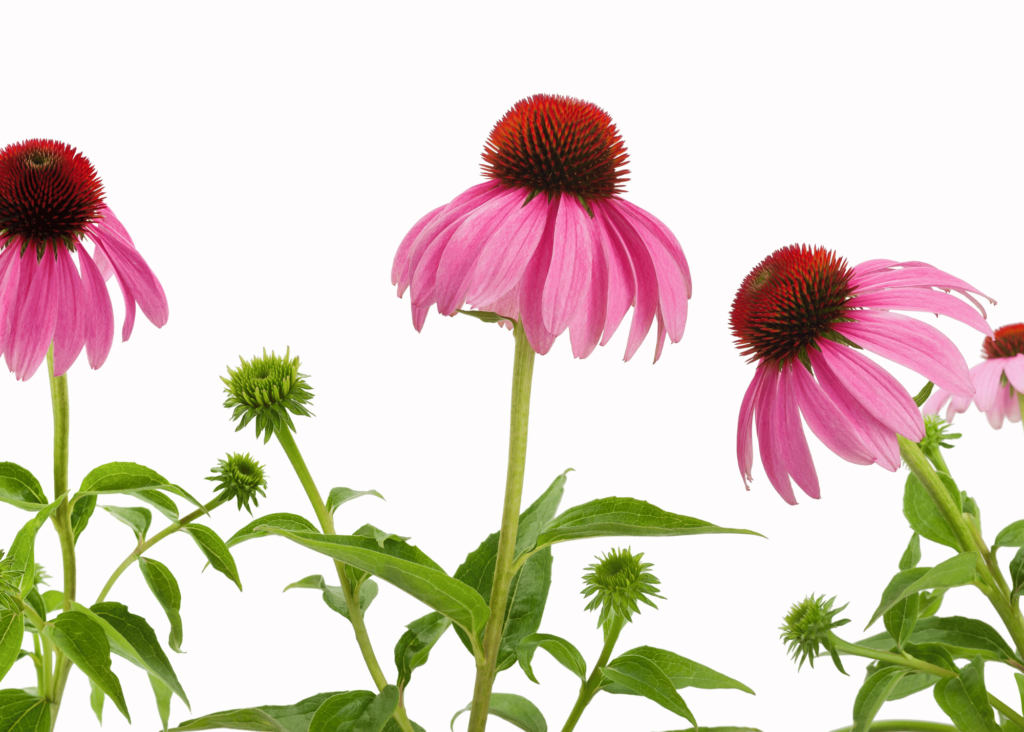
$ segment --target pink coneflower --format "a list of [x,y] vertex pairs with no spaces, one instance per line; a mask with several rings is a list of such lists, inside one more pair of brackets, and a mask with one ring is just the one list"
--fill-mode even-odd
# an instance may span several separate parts
[[[799,416],[828,448],[847,461],[865,465],[875,463],[893,472],[900,466],[897,433],[917,442],[925,436],[923,419],[911,396],[890,374],[860,352],[865,349],[914,370],[953,394],[971,396],[974,392],[965,361],[953,343],[932,326],[889,310],[919,311],[947,315],[988,334],[992,333],[971,293],[981,294],[970,285],[925,263],[871,260],[850,269],[845,260],[824,248],[793,245],[776,251],[753,269],[740,286],[733,304],[730,323],[738,348],[758,367],[740,408],[737,441],[738,464],[745,483],[752,479],[753,452],[752,427],[756,423],[761,461],[772,485],[788,503],[796,503],[790,477],[811,498],[820,498],[820,486]],[[957,290],[977,306],[981,314],[949,292]]]
[[[91,367],[98,368],[104,363],[112,344],[114,324],[112,304],[104,281],[114,273],[124,297],[126,313],[122,331],[123,341],[128,339],[134,326],[136,302],[150,321],[160,328],[168,319],[168,305],[160,283],[137,251],[128,233],[105,203],[102,184],[89,160],[65,143],[48,140],[29,140],[0,149],[0,347],[9,368],[20,381],[32,377],[53,342],[55,376],[65,373],[85,346]],[[95,243],[95,262],[82,246],[84,237]],[[74,264],[73,253],[78,254],[78,269]]]
[[[1021,418],[1020,403],[1017,395],[1024,393],[1024,322],[998,328],[993,335],[984,339],[982,354],[985,360],[970,369],[970,374],[976,390],[973,400],[978,409],[985,413],[991,425],[996,429],[1001,428],[1004,418],[1017,423]],[[954,415],[966,411],[972,401],[970,396],[955,395],[944,389],[938,389],[924,405],[924,413],[937,414],[946,402],[950,402],[946,415],[946,421],[952,421]]]
[[414,327],[421,330],[431,304],[449,317],[466,306],[520,320],[535,352],[546,354],[556,338],[568,328],[574,356],[583,358],[610,339],[631,305],[635,307],[624,359],[633,357],[656,317],[659,325],[655,361],[660,357],[666,336],[677,343],[683,336],[691,285],[687,262],[676,238],[660,220],[619,197],[628,172],[626,149],[609,115],[595,105],[569,97],[537,95],[518,102],[495,126],[485,146],[483,171],[490,180],[473,187],[421,218],[403,239],[394,259],[392,278],[400,297],[410,289]]

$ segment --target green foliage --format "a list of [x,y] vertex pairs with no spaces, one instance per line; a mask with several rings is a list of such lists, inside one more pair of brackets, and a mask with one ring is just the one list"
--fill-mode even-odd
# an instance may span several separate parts
[[222,539],[211,529],[202,525],[191,523],[180,529],[192,537],[213,568],[225,575],[236,584],[241,592],[242,586],[234,560],[228,548]]
[[[493,693],[491,699],[488,714],[499,718],[526,732],[547,732],[547,724],[540,710],[531,702],[523,697],[514,694],[500,693]],[[453,731],[455,722],[460,715],[471,709],[471,703],[456,713],[452,718],[450,727]]]
[[50,732],[51,720],[50,705],[46,700],[22,690],[10,689],[0,690],[0,730],[7,732]]
[[154,694],[156,704],[164,732],[167,732],[170,716],[170,710],[172,695],[172,690],[156,676],[150,674],[149,678]]
[[9,670],[20,657],[21,647],[24,631],[24,620],[20,611],[0,609],[0,681],[4,678]]
[[335,695],[326,700],[317,710],[309,724],[309,732],[381,732],[397,707],[399,696],[397,688],[393,686],[386,686],[379,695],[366,691],[352,691]]
[[1012,523],[999,532],[992,546],[993,552],[999,548],[1004,547],[1024,547],[1024,520],[1020,520]]
[[[133,507],[107,506],[101,507],[119,521],[123,523],[131,529],[139,542],[144,541],[152,520],[152,514],[148,509]],[[76,505],[76,509],[83,502],[81,501]]]
[[1015,603],[1017,599],[1024,587],[1024,546],[1017,552],[1009,564],[1010,584],[1012,595],[1012,599]]
[[41,509],[19,530],[10,546],[8,557],[9,563],[6,570],[9,576],[14,577],[11,573],[20,572],[17,578],[17,591],[13,593],[23,598],[34,588],[36,567],[34,550],[36,534],[40,528],[66,497],[66,494]]
[[914,532],[909,543],[907,548],[901,558],[898,567],[901,571],[915,568],[919,563],[922,556],[920,544],[920,535],[916,532]]
[[868,627],[886,612],[902,600],[922,590],[963,586],[971,583],[975,580],[978,557],[977,552],[964,552],[931,568],[916,568],[902,571],[895,575],[883,592],[881,601],[868,624]]
[[74,540],[76,544],[79,537],[87,526],[95,510],[97,503],[97,499],[95,495],[86,495],[78,499],[72,508],[71,521]]
[[[351,618],[342,588],[338,586],[328,585],[321,575],[312,575],[289,585],[283,591],[291,589],[313,589],[321,591],[324,602],[332,610],[338,613],[351,622]],[[359,583],[359,602],[361,612],[364,616],[368,608],[378,594],[379,587],[373,580],[365,579]]]
[[384,500],[383,496],[375,490],[359,491],[344,487],[333,488],[329,493],[326,503],[326,509],[332,514],[342,505],[347,502],[363,496],[371,495]]
[[[954,658],[972,658],[978,655],[987,660],[1005,661],[1016,658],[1014,651],[995,629],[982,621],[971,618],[956,616],[923,618],[918,620],[909,640],[915,644],[938,643],[948,650]],[[886,632],[858,641],[858,645],[878,650],[890,650],[893,645],[890,635]]]
[[876,671],[869,676],[859,691],[855,700],[853,710],[853,726],[851,732],[869,732],[872,722],[886,700],[899,683],[908,673],[909,669],[897,666],[887,666]]
[[171,627],[168,645],[174,652],[181,653],[181,645],[183,638],[183,629],[180,614],[181,598],[180,589],[174,576],[166,566],[150,558],[140,557],[138,563],[141,572],[147,584],[166,614]]
[[120,712],[130,721],[130,717],[128,712],[119,680],[111,670],[110,646],[103,628],[96,622],[81,612],[72,611],[63,613],[45,627],[42,633],[94,682],[115,704]]
[[[669,651],[648,646],[641,646],[621,654],[620,658],[637,656],[649,660],[665,673],[675,689],[689,688],[710,689],[733,689],[754,695],[754,691],[744,684],[708,667]],[[602,690],[614,694],[637,694],[630,689],[614,683],[606,685],[602,684]]]
[[909,639],[919,615],[920,597],[919,593],[914,593],[901,600],[883,614],[883,623],[895,642],[898,649],[902,649],[904,645]]
[[172,484],[159,474],[144,466],[128,462],[112,462],[95,468],[84,478],[80,488],[71,501],[76,503],[84,497],[92,495],[127,494],[152,505],[172,521],[177,521],[178,513],[175,503],[161,492],[181,497],[198,508],[202,508],[202,504],[179,486]]
[[16,600],[20,593],[21,579],[25,571],[14,568],[15,561],[11,556],[4,560],[4,550],[0,550],[0,610],[5,608],[14,612],[18,607]]
[[408,629],[399,640],[394,651],[395,664],[398,671],[397,687],[404,690],[410,682],[413,670],[425,664],[433,647],[451,625],[451,620],[440,613],[432,612],[406,625]]
[[226,546],[230,548],[249,540],[269,536],[266,532],[258,530],[258,527],[265,526],[279,528],[287,531],[318,532],[317,528],[305,518],[294,514],[286,513],[274,513],[255,519],[237,532],[226,542]]
[[102,718],[105,699],[106,697],[102,689],[93,682],[90,678],[89,682],[90,686],[90,707],[102,726]]
[[[912,472],[906,479],[903,506],[904,514],[913,530],[928,540],[950,547],[957,551],[961,549],[960,544],[940,511],[924,486]],[[936,471],[957,505],[958,510],[962,510],[962,496],[955,482],[942,471]]]
[[488,324],[503,323],[514,324],[517,322],[513,319],[490,311],[472,310],[456,310],[459,314],[468,315]]
[[935,686],[934,696],[941,709],[946,713],[958,728],[964,732],[1002,732],[996,722],[994,712],[988,701],[988,697],[984,682],[984,660],[977,656],[972,662],[962,668],[958,677],[941,679]]
[[214,493],[219,492],[219,498],[224,501],[236,500],[238,510],[244,509],[251,514],[250,503],[258,508],[258,496],[265,497],[267,484],[264,467],[247,453],[229,453],[226,460],[218,460],[218,465],[210,471],[214,474],[205,478],[215,482]]
[[586,683],[586,662],[576,647],[568,641],[558,636],[547,634],[533,634],[522,639],[517,646],[517,658],[520,666],[529,679],[535,683],[540,683],[534,674],[532,667],[532,659],[537,649],[542,648],[564,667],[576,675],[582,682]]
[[681,696],[677,692],[671,680],[658,666],[655,662],[641,655],[625,654],[613,660],[608,666],[601,669],[603,677],[657,703],[672,712],[687,719],[696,728],[697,723]]
[[313,416],[306,406],[312,402],[313,394],[305,379],[307,375],[299,373],[300,362],[298,357],[291,358],[289,348],[283,357],[272,352],[269,356],[264,348],[262,357],[256,356],[247,361],[240,357],[240,366],[236,369],[228,368],[228,378],[221,377],[228,395],[224,403],[225,407],[233,410],[231,420],[238,422],[237,432],[254,420],[257,439],[263,433],[265,444],[277,432],[287,429],[294,433],[295,427],[290,415]]
[[16,464],[9,462],[0,462],[0,501],[8,503],[22,509],[30,511],[38,511],[45,507],[49,502],[39,482],[31,472]]
[[308,732],[311,721],[317,710],[329,699],[335,696],[340,692],[331,692],[318,694],[291,705],[279,706],[264,706],[229,710],[215,713],[183,722],[169,732],[194,732],[200,730],[230,729],[260,732]]

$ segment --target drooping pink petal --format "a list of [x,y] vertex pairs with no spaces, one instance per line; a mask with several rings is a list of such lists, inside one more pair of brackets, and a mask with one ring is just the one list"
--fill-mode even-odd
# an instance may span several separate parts
[[9,339],[5,346],[5,355],[8,367],[16,376],[17,380],[27,380],[33,375],[42,362],[52,340],[57,318],[57,299],[54,295],[54,284],[55,258],[48,249],[38,261],[31,246],[20,260],[20,276],[16,302],[12,303]]
[[[571,345],[574,356],[578,358],[585,358],[590,355],[600,342],[606,319],[609,279],[608,270],[603,247],[597,235],[588,239],[587,243],[591,248],[592,272],[590,286],[586,297],[578,309],[575,317],[569,328]],[[601,227],[599,223],[594,222],[595,233],[600,233]]]
[[655,231],[660,235],[659,237],[666,250],[676,262],[682,272],[686,285],[688,298],[692,296],[692,281],[687,260],[681,246],[676,238],[664,223],[652,214],[624,199],[614,199],[617,204],[625,206],[629,210],[638,218],[646,222]]
[[[126,300],[130,299],[135,301],[149,320],[159,328],[167,323],[169,312],[166,296],[160,283],[146,262],[138,253],[129,239],[122,235],[123,227],[115,225],[116,219],[108,209],[108,217],[95,222],[87,231],[99,250],[105,254],[114,268],[115,274]],[[127,340],[131,331],[126,317],[123,339]]]
[[16,305],[20,279],[19,242],[13,242],[10,246],[0,251],[0,354],[4,353],[10,329],[11,311]]
[[777,429],[778,419],[776,413],[780,406],[778,402],[778,370],[772,366],[767,365],[755,407],[755,414],[759,451],[766,474],[775,489],[786,502],[792,505],[797,504],[784,460],[780,434]]
[[752,479],[753,453],[753,439],[752,434],[754,409],[764,374],[767,370],[758,368],[744,395],[739,412],[739,417],[737,431],[737,461],[745,486],[749,491],[749,483]]
[[604,330],[600,345],[607,345],[633,302],[635,294],[635,277],[629,256],[617,232],[609,224],[607,214],[600,202],[595,201],[592,206],[597,224],[598,239],[608,266],[608,288],[607,311]]
[[54,356],[54,375],[59,376],[65,373],[77,358],[85,344],[85,322],[86,306],[84,289],[77,269],[67,249],[61,246],[57,248],[57,259],[54,276],[54,294],[58,301],[56,326],[53,338]]
[[574,196],[563,193],[555,223],[550,265],[542,296],[542,312],[546,329],[557,337],[568,327],[588,292],[592,271],[592,244],[594,223]]
[[85,306],[83,313],[86,349],[90,366],[94,369],[100,368],[106,360],[112,344],[114,331],[114,318],[111,299],[101,272],[85,250],[85,247],[79,246],[77,250],[82,281]]
[[417,332],[421,332],[428,314],[429,312],[429,308],[422,308],[413,306],[412,311],[412,316],[414,327]]
[[897,261],[886,259],[873,259],[861,263],[851,268],[854,278],[862,277],[875,272],[886,269],[899,264]]
[[629,256],[635,276],[635,295],[634,312],[631,323],[624,360],[628,361],[636,352],[653,324],[658,306],[658,288],[656,271],[650,255],[637,232],[618,210],[610,206],[605,206],[609,228],[617,233]]
[[666,341],[667,331],[660,306],[657,312],[657,329],[655,353],[653,362],[656,363],[660,358]]
[[411,258],[411,268],[410,296],[413,308],[428,308],[436,302],[436,282],[439,263],[446,247],[467,216],[463,217],[453,222],[425,245],[416,251]]
[[519,290],[519,298],[520,318],[529,343],[538,354],[546,354],[552,346],[556,336],[546,329],[542,311],[542,293],[550,264],[552,247],[551,242],[554,235],[553,227],[546,229],[544,235],[524,273]]
[[846,461],[861,465],[869,465],[875,462],[874,453],[864,442],[852,423],[825,393],[805,367],[798,362],[793,362],[790,380],[800,412],[812,431],[827,448]]
[[1010,394],[1008,389],[1007,391],[1007,397],[1006,418],[1010,421],[1016,423],[1021,421],[1021,417],[1020,402],[1018,398],[1018,393]]
[[926,312],[948,316],[966,324],[989,336],[994,336],[991,326],[974,308],[954,296],[935,290],[916,288],[893,290],[881,290],[861,295],[856,293],[848,302],[849,307]]
[[795,368],[804,369],[803,364],[795,363],[782,368],[779,377],[776,411],[778,444],[782,451],[782,458],[788,473],[809,498],[820,499],[820,485],[800,419],[792,381],[791,371]]
[[854,322],[834,323],[833,328],[861,347],[909,368],[921,374],[940,387],[958,395],[969,396],[974,392],[966,362],[956,346],[943,334],[932,326],[904,315],[880,311],[863,310],[851,312],[849,316],[858,319]]
[[833,371],[824,350],[820,352],[814,349],[808,349],[808,354],[818,383],[824,392],[846,418],[853,424],[866,447],[872,451],[875,462],[886,469],[895,472],[900,464],[899,450],[895,432],[880,421],[863,406],[858,396],[850,392]]
[[992,409],[1001,388],[1001,381],[1004,370],[1004,359],[987,359],[972,370],[972,379],[977,392],[973,395],[975,404],[980,411],[987,412]]
[[398,297],[401,298],[409,285],[409,256],[413,243],[423,230],[445,207],[441,206],[423,216],[410,230],[403,239],[400,244],[393,261],[392,274],[392,284],[398,286]]
[[994,303],[995,301],[966,282],[934,267],[924,265],[919,266],[882,270],[864,275],[856,275],[850,279],[850,286],[857,292],[867,293],[885,289],[913,287],[926,287],[957,291],[963,294],[975,304],[984,316],[985,312],[983,306],[971,297],[971,293],[978,294]]
[[988,409],[984,410],[987,418],[991,426],[995,429],[1001,429],[1004,419],[1007,415],[1009,396],[1009,389],[1003,387],[996,395]]
[[923,439],[925,435],[923,421],[918,408],[902,385],[884,369],[852,348],[838,345],[826,339],[820,339],[818,343],[832,371],[847,390],[877,419],[895,432],[915,441]]
[[1012,358],[1006,359],[1003,368],[1006,377],[1010,384],[1017,392],[1024,393],[1024,354],[1018,354]]

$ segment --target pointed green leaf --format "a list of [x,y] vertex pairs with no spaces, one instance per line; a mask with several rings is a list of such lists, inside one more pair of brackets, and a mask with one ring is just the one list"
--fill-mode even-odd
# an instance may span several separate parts
[[154,506],[172,520],[177,520],[177,510],[172,501],[160,493],[161,491],[181,497],[198,508],[203,508],[202,504],[179,486],[170,483],[163,476],[144,466],[128,462],[114,462],[97,467],[84,478],[80,488],[72,500],[76,503],[82,496],[119,493],[132,495]]
[[51,720],[50,706],[46,700],[18,689],[0,690],[0,729],[4,732],[50,732]]
[[130,723],[130,719],[119,680],[111,670],[110,646],[103,628],[96,622],[80,612],[73,611],[63,613],[45,627],[43,633],[110,698]]
[[388,685],[377,695],[367,691],[346,692],[332,697],[323,703],[311,720],[308,732],[381,732],[394,713],[399,701],[399,693],[397,687]]
[[[936,643],[942,644],[956,658],[973,658],[976,654],[987,660],[1002,660],[1015,659],[1016,655],[1009,645],[994,628],[979,620],[957,616],[924,618],[919,619],[909,640],[915,644]],[[858,641],[858,644],[877,650],[890,650],[893,644],[890,635],[886,632]]]
[[42,596],[47,614],[51,613],[58,609],[63,607],[63,592],[56,590],[48,590],[42,594]]
[[[506,721],[525,732],[547,732],[547,724],[540,710],[530,701],[520,696],[512,694],[493,693],[487,714],[495,716]],[[453,731],[455,722],[460,715],[471,709],[472,703],[455,713],[451,721],[451,728]]]
[[39,482],[30,471],[14,463],[8,462],[0,462],[0,500],[25,510],[32,511],[38,511],[45,507],[49,502]]
[[256,531],[257,527],[265,525],[274,527],[289,531],[312,532],[318,532],[317,528],[305,518],[294,514],[286,513],[275,513],[256,519],[235,533],[226,543],[229,548],[248,540],[267,536],[266,532]]
[[337,508],[347,502],[363,496],[371,495],[384,500],[383,496],[375,490],[359,491],[344,487],[339,487],[331,489],[326,502],[326,509],[333,515]]
[[522,639],[517,646],[517,656],[519,664],[529,679],[535,683],[539,683],[532,669],[532,660],[537,648],[543,648],[559,663],[578,677],[581,681],[586,682],[586,662],[576,647],[568,641],[555,635],[545,634],[533,634]]
[[[325,604],[332,610],[338,613],[351,622],[350,616],[342,588],[338,586],[327,585],[322,575],[313,575],[287,586],[284,591],[299,588],[320,590]],[[361,612],[364,616],[368,608],[377,595],[379,589],[376,583],[370,578],[359,582],[359,600]]]
[[194,732],[200,730],[231,729],[261,732],[308,732],[312,720],[317,710],[329,699],[338,695],[338,691],[314,695],[293,705],[279,706],[265,706],[230,710],[214,713],[182,723],[169,732]]
[[169,723],[171,702],[172,698],[172,690],[158,678],[150,673],[149,678],[154,692],[156,704],[162,724],[163,731],[167,732]]
[[[621,657],[635,656],[642,657],[654,663],[670,680],[675,689],[689,688],[712,689],[733,689],[754,695],[754,691],[744,684],[738,681],[696,662],[669,651],[648,646],[642,646],[623,653]],[[632,689],[616,684],[602,685],[602,690],[617,694],[637,694]]]
[[669,677],[651,660],[640,655],[625,655],[615,659],[606,667],[601,669],[603,677],[657,703],[672,712],[687,719],[696,728],[697,723],[684,701],[679,695]]
[[855,700],[853,710],[853,718],[854,724],[850,732],[869,732],[873,721],[890,694],[901,680],[908,673],[909,669],[897,666],[890,666],[879,669],[869,676],[859,691]]
[[48,609],[44,600],[38,591],[38,586],[31,589],[24,597],[25,604],[32,608],[41,618],[45,618],[48,613]]
[[180,612],[181,594],[175,578],[166,566],[155,560],[140,556],[138,563],[141,572],[147,584],[164,610],[171,627],[168,645],[174,652],[181,653],[181,645],[183,638],[183,630]]
[[920,544],[920,535],[916,532],[914,532],[909,543],[907,548],[901,558],[898,566],[901,571],[916,568],[920,561],[922,556]]
[[[960,545],[948,524],[926,489],[914,474],[910,473],[905,484],[904,503],[904,514],[913,530],[925,538],[960,551]],[[960,492],[954,481],[942,471],[937,472],[958,508],[962,510],[962,500]]]
[[[699,728],[699,732],[763,732],[760,730],[755,728],[730,726],[718,727],[705,727],[703,726]],[[697,732],[696,728],[690,728],[686,730],[677,730],[673,732]]]
[[89,682],[90,686],[90,706],[102,727],[102,716],[105,698],[104,692],[90,678]]
[[424,555],[415,548],[402,542],[390,541],[382,549],[376,541],[367,537],[347,536],[326,536],[309,532],[290,532],[269,527],[268,532],[281,536],[310,549],[374,575],[394,585],[465,627],[471,633],[478,634],[486,622],[489,612],[483,598],[472,588],[446,575],[443,571],[414,560]]
[[181,529],[192,537],[197,545],[214,569],[222,573],[234,582],[241,592],[242,586],[234,560],[227,546],[213,530],[200,524],[191,523]]
[[932,568],[916,568],[899,572],[891,581],[883,592],[882,599],[867,627],[872,624],[888,610],[905,598],[922,590],[955,587],[969,584],[975,580],[978,557],[977,552],[964,552],[945,561]]
[[547,524],[538,538],[537,547],[567,541],[595,537],[626,536],[678,536],[702,534],[736,534],[761,535],[749,530],[722,528],[702,520],[667,512],[646,502],[631,498],[610,497],[593,501],[567,510]]
[[516,322],[512,319],[490,311],[472,310],[457,310],[457,313],[473,317],[487,324],[504,323],[513,324]]
[[1012,523],[999,532],[992,546],[993,553],[997,549],[1003,547],[1020,547],[1024,546],[1024,520],[1020,520]]
[[74,541],[76,544],[79,537],[87,526],[96,506],[97,501],[95,496],[85,496],[76,502],[72,509],[71,522]]
[[977,656],[972,662],[962,668],[958,677],[941,679],[935,687],[934,696],[940,707],[962,732],[1002,732],[996,722],[994,712],[988,701],[988,697],[984,682],[984,661]]
[[10,570],[22,572],[19,585],[19,596],[23,598],[35,587],[35,558],[34,547],[36,535],[41,527],[67,496],[64,494],[59,498],[41,509],[19,530],[10,546],[7,558],[12,560]]
[[903,678],[890,693],[888,698],[890,702],[910,696],[933,686],[940,680],[940,677],[924,673],[915,673],[903,677]]
[[929,618],[935,615],[938,610],[941,606],[947,589],[938,589],[933,591],[920,593],[921,601],[920,599],[919,616],[920,619]]
[[372,538],[381,549],[385,549],[387,541],[391,541],[406,545],[411,537],[403,536],[386,532],[370,524],[365,524],[355,531],[352,535],[357,536]]
[[[129,527],[135,535],[137,540],[144,541],[152,520],[152,514],[148,509],[137,507],[103,506],[101,507],[115,518]],[[76,508],[82,501],[76,504]]]
[[427,662],[430,651],[451,625],[451,620],[439,613],[433,612],[413,621],[406,626],[408,629],[399,640],[394,651],[395,662],[398,672],[397,686],[402,689],[407,687],[413,671]]
[[883,614],[883,622],[896,644],[898,649],[902,649],[904,645],[909,639],[918,618],[920,599],[919,593],[914,593],[901,600]]
[[24,632],[24,620],[21,613],[5,609],[0,605],[0,681],[4,678],[9,670],[19,658]]
[[1017,551],[1009,566],[1010,583],[1012,596],[1014,603],[1024,587],[1024,546]]
[[942,668],[956,672],[958,671],[951,653],[947,647],[939,643],[923,643],[919,644],[911,643],[907,643],[904,647],[905,652],[918,659]]

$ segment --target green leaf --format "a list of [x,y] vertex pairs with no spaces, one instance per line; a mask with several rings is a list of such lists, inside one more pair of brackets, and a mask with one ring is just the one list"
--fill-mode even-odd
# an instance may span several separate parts
[[[506,721],[525,732],[547,732],[547,724],[539,709],[530,701],[518,695],[502,693],[493,693],[491,699],[487,714],[495,716]],[[472,703],[456,713],[451,721],[451,728],[453,731],[455,722],[460,715],[471,709]]]
[[377,695],[367,691],[358,691],[341,693],[330,698],[319,708],[310,723],[308,732],[380,732],[384,729],[397,707],[399,700],[399,692],[396,686],[388,685]]
[[394,651],[395,664],[398,670],[397,686],[401,689],[407,688],[413,671],[427,662],[430,651],[451,625],[451,620],[439,613],[433,612],[413,621],[406,626],[408,629],[399,640]]
[[38,591],[38,587],[35,586],[25,595],[24,600],[25,604],[31,607],[40,617],[44,618],[48,615],[48,610],[45,602]]
[[50,732],[51,720],[50,705],[46,700],[18,689],[0,690],[0,729],[4,732]]
[[931,381],[928,381],[919,393],[912,398],[918,408],[922,407],[929,397],[933,389],[934,385]]
[[10,570],[22,572],[19,585],[19,597],[24,598],[35,587],[35,560],[34,545],[37,532],[49,517],[65,499],[66,493],[59,498],[41,509],[19,530],[10,546],[7,556],[11,561]]
[[522,639],[517,646],[517,656],[519,664],[529,679],[535,683],[539,683],[532,669],[532,660],[537,648],[543,648],[558,662],[577,676],[582,682],[586,682],[586,662],[576,647],[566,640],[555,635],[543,634],[533,634]]
[[504,322],[514,324],[516,321],[511,318],[489,311],[473,310],[457,310],[458,313],[470,316],[489,324]]
[[920,545],[920,535],[915,531],[912,536],[907,548],[901,558],[899,564],[900,571],[916,568],[920,561],[922,556]]
[[169,732],[191,732],[199,730],[230,729],[263,732],[308,732],[312,720],[317,710],[329,699],[338,695],[338,691],[314,695],[293,705],[281,706],[266,706],[229,710],[215,713],[181,723]]
[[128,494],[152,505],[174,522],[178,519],[178,511],[173,501],[161,493],[161,491],[181,497],[198,508],[202,508],[202,504],[177,485],[172,484],[159,474],[144,466],[128,462],[113,462],[95,468],[84,478],[79,490],[72,499],[73,503],[88,495]]
[[248,540],[268,536],[264,531],[257,531],[257,527],[266,525],[289,531],[318,532],[317,528],[305,518],[294,514],[286,513],[274,513],[254,520],[235,533],[225,544],[229,548]]
[[[131,529],[139,541],[144,540],[152,520],[152,514],[148,509],[136,507],[102,506],[102,508]],[[76,509],[81,502],[76,505]]]
[[736,534],[761,535],[750,530],[722,528],[701,520],[668,512],[646,502],[631,498],[610,497],[596,500],[568,509],[545,526],[537,541],[538,547],[561,542],[594,537],[623,536],[677,536],[703,534]]
[[[1003,661],[1016,658],[1014,651],[995,629],[980,620],[957,616],[924,618],[919,619],[909,640],[916,644],[939,643],[945,646],[955,658],[973,658],[976,654],[987,660],[998,660]],[[858,644],[877,650],[890,650],[892,646],[891,638],[887,632],[861,640]]]
[[102,602],[87,608],[77,603],[73,603],[73,609],[85,615],[101,626],[106,635],[112,652],[124,658],[149,674],[157,677],[185,702],[190,709],[190,704],[170,663],[160,646],[155,633],[143,617],[131,614],[126,606],[115,602]]
[[213,530],[200,524],[191,523],[181,529],[192,537],[197,545],[214,569],[222,573],[234,582],[241,592],[242,586],[234,560],[227,546]]
[[605,679],[623,686],[641,696],[648,698],[676,714],[685,718],[696,728],[697,723],[687,706],[676,690],[672,681],[658,666],[655,662],[641,655],[623,654],[601,670]]
[[992,552],[1001,547],[1024,547],[1024,520],[1020,520],[1012,523],[999,532],[992,546]]
[[376,697],[353,727],[351,732],[381,732],[392,717],[400,700],[400,693],[397,687],[393,685],[387,685]]
[[918,618],[920,601],[920,594],[914,593],[901,600],[883,614],[883,623],[895,642],[898,649],[902,649],[904,645],[909,639]]
[[896,666],[890,666],[879,669],[869,676],[859,691],[855,700],[853,710],[853,718],[854,724],[850,732],[869,732],[872,722],[886,700],[897,685],[908,672],[907,668]]
[[73,611],[63,613],[45,627],[42,632],[110,698],[130,723],[130,719],[119,680],[111,670],[110,646],[103,628],[96,622],[81,612]]
[[375,490],[359,491],[344,487],[338,487],[332,489],[329,494],[326,504],[326,509],[333,515],[337,508],[343,504],[354,499],[364,496],[372,495],[384,500],[383,496]]
[[[354,536],[368,537],[374,539],[380,548],[385,549],[386,542],[391,541],[406,545],[411,537],[403,536],[386,532],[370,524],[365,524],[354,532]],[[433,565],[432,559],[428,562]]]
[[154,692],[156,704],[164,732],[167,732],[170,715],[170,708],[172,697],[172,690],[158,678],[150,673],[149,679]]
[[269,527],[268,532],[281,536],[312,550],[351,565],[390,583],[458,623],[474,634],[480,633],[490,613],[483,599],[475,590],[447,575],[441,570],[418,561],[423,554],[418,549],[402,542],[390,541],[382,548],[372,538],[353,536],[328,536],[307,532],[290,532]]
[[907,697],[931,687],[939,681],[940,677],[924,673],[914,673],[903,677],[903,678],[890,693],[888,698],[890,702]]
[[[904,503],[904,514],[913,530],[925,538],[960,551],[961,547],[952,530],[930,496],[927,490],[914,474],[910,473],[905,484]],[[942,471],[936,471],[956,503],[958,510],[962,510],[962,501],[960,492],[954,481]]]
[[928,618],[934,616],[942,604],[946,589],[939,589],[933,591],[920,593],[921,601],[920,599],[919,618]]
[[919,644],[907,643],[904,647],[905,652],[918,659],[957,673],[958,669],[956,666],[951,652],[946,646],[940,643],[923,643]]
[[74,541],[77,545],[77,540],[87,526],[96,506],[97,501],[95,496],[85,496],[74,504],[72,509],[71,522]]
[[1024,588],[1024,546],[1017,551],[1009,566],[1010,582],[1012,593],[1012,600],[1016,603],[1016,599]]
[[[736,689],[754,696],[754,691],[742,683],[710,668],[669,651],[648,646],[642,646],[623,653],[620,657],[642,657],[652,662],[666,674],[675,689],[689,688],[714,689]],[[602,685],[602,690],[616,694],[637,694],[629,688],[615,684]]]
[[176,579],[166,566],[155,560],[140,556],[138,563],[141,572],[147,584],[164,610],[171,627],[168,645],[174,652],[181,653],[181,645],[183,638],[183,629],[180,614],[181,595]]
[[45,507],[49,502],[39,482],[30,471],[14,463],[8,462],[0,462],[0,500],[25,510],[32,511],[38,511]]
[[[320,590],[325,604],[332,610],[338,613],[351,622],[350,616],[342,588],[338,586],[327,585],[322,575],[312,575],[285,587],[284,591],[300,588]],[[360,582],[359,587],[359,600],[361,612],[363,616],[378,593],[378,585],[372,580],[367,579]]]
[[[753,728],[745,727],[726,726],[722,727],[702,727],[699,728],[699,732],[761,732],[761,730]],[[696,728],[690,728],[686,730],[677,730],[673,732],[697,732]]]
[[102,727],[102,716],[105,698],[105,695],[101,688],[97,686],[90,678],[89,682],[90,686],[90,705]]
[[42,596],[47,614],[51,613],[58,609],[63,607],[63,592],[56,590],[48,590],[42,594]]
[[1017,685],[1020,698],[1023,709],[1024,707],[1024,675],[1018,673],[1014,673],[1014,678]]
[[958,677],[941,679],[935,687],[934,696],[941,709],[949,716],[959,730],[966,732],[1001,732],[992,708],[989,704],[984,681],[984,661],[977,656],[972,662],[962,668]]
[[964,552],[945,561],[932,568],[916,568],[899,572],[891,581],[883,592],[882,599],[868,624],[868,628],[888,610],[905,598],[922,590],[955,587],[969,584],[975,580],[978,557],[977,552]]
[[21,613],[5,609],[0,606],[0,679],[1,681],[20,656],[21,646],[24,633],[24,620]]

